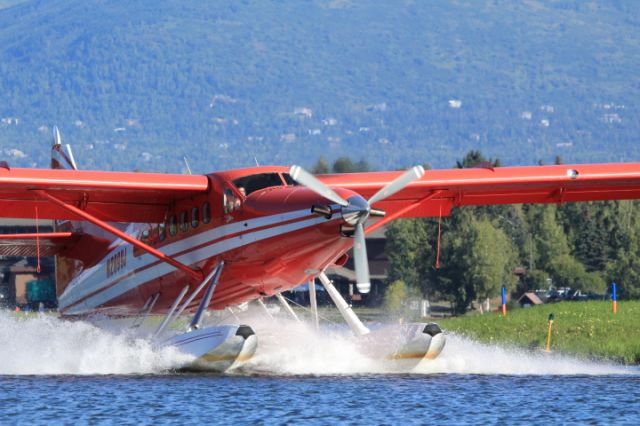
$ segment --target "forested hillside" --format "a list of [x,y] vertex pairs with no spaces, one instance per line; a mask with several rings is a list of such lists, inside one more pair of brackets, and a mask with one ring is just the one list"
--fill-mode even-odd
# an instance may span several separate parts
[[66,142],[73,142],[80,167],[127,170],[181,171],[185,154],[196,172],[254,164],[254,156],[262,163],[299,163],[309,167],[321,154],[332,160],[345,154],[365,159],[378,170],[425,162],[434,167],[448,167],[471,149],[480,149],[486,156],[500,157],[504,164],[533,164],[541,160],[548,163],[559,153],[567,162],[640,161],[639,129],[640,3],[633,1],[439,1],[311,0],[291,2],[222,0],[215,2],[160,0],[117,2],[97,0],[0,0],[0,155],[14,166],[46,166],[51,125],[58,124]]

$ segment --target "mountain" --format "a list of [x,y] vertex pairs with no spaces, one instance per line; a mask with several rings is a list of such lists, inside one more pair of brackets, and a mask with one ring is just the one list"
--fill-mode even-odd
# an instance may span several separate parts
[[364,158],[378,168],[396,168],[416,163],[428,163],[435,167],[450,167],[471,148],[509,164],[549,163],[557,155],[570,162],[640,161],[639,129],[640,3],[633,1],[588,1],[570,0],[511,2],[504,0],[439,2],[355,0],[250,1],[134,0],[127,2],[100,0],[0,0],[0,154],[14,166],[47,166],[51,125],[59,125],[65,141],[73,144],[80,167],[125,170],[181,171],[185,155],[196,172],[252,165],[255,157],[261,163],[312,165],[319,156]]

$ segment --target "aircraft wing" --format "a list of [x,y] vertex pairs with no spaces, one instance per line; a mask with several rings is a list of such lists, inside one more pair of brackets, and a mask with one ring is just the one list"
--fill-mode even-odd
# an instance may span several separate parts
[[76,206],[102,220],[113,222],[161,222],[164,218],[167,207],[180,200],[207,192],[210,180],[205,175],[188,175],[122,172],[83,171],[54,169],[25,169],[0,167],[0,217],[13,218],[29,218],[52,219],[78,219],[74,215],[39,196],[37,191],[41,190],[65,202]]
[[[640,195],[640,163],[604,164],[481,168],[439,170],[427,170],[422,178],[411,183],[407,187],[374,206],[395,217],[420,217],[449,215],[452,207],[459,206],[528,203],[551,203],[600,200],[639,199]],[[361,173],[316,176],[328,186],[348,188],[357,192],[367,199],[403,172],[369,172]]]

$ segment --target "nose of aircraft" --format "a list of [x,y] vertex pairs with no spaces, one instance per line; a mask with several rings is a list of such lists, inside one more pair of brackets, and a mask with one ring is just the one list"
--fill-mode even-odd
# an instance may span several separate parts
[[358,223],[359,220],[366,220],[370,212],[370,207],[368,202],[361,196],[356,194],[351,196],[347,198],[348,206],[342,207],[341,210],[341,215],[345,223],[354,226]]

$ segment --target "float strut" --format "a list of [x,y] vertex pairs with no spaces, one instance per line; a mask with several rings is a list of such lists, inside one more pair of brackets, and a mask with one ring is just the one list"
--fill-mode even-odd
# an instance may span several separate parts
[[160,295],[159,292],[149,297],[142,309],[141,314],[133,323],[132,328],[137,328],[141,326],[144,322],[149,314],[152,310]]
[[282,294],[278,292],[275,295],[280,302],[290,315],[298,322],[300,322],[299,318],[298,317]]
[[154,338],[158,337],[164,330],[169,323],[178,305],[184,296],[187,292],[190,286],[186,285],[183,289],[172,305],[169,311],[166,315],[164,319],[152,337]]
[[319,275],[320,280],[339,311],[355,335],[360,337],[370,333],[370,331],[359,319],[334,286],[324,272]]
[[202,317],[204,313],[209,306],[214,292],[219,280],[225,262],[221,261],[210,275],[210,284],[190,324],[189,330],[198,329],[200,326],[202,321]]
[[271,313],[268,310],[266,305],[262,299],[263,298],[259,298],[257,299],[256,299],[258,303],[263,309],[267,316],[271,319],[273,319],[273,317]]
[[205,278],[189,297],[181,307],[175,317],[179,317],[183,312],[206,285],[213,277],[217,272],[218,268],[222,265],[219,263]]
[[319,324],[318,307],[317,302],[316,291],[315,280],[310,280],[308,285],[309,287],[309,292],[311,308],[315,327],[316,330],[319,330]]

